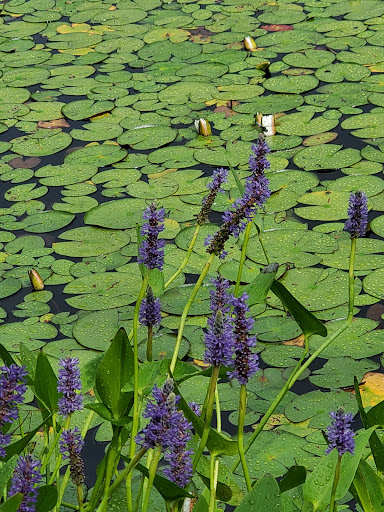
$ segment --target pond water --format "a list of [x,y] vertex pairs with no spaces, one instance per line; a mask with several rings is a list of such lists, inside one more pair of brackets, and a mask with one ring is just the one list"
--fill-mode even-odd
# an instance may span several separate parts
[[[384,176],[384,2],[374,0],[360,1],[311,0],[307,2],[216,0],[162,2],[158,0],[120,1],[9,0],[1,2],[3,10],[0,20],[0,181],[0,299],[0,343],[17,355],[23,342],[30,350],[44,350],[53,364],[67,352],[80,358],[85,389],[90,391],[99,359],[119,325],[130,330],[134,303],[141,278],[137,264],[136,223],[141,224],[143,209],[155,199],[166,211],[164,278],[168,279],[183,260],[213,168],[233,166],[242,180],[247,176],[250,148],[260,133],[255,114],[275,115],[276,135],[265,137],[271,148],[269,177],[272,194],[263,214],[264,242],[271,260],[281,264],[282,283],[331,330],[347,315],[349,235],[343,231],[350,192],[360,189],[367,194],[371,220],[368,238],[358,240],[356,263],[356,318],[352,327],[328,349],[286,398],[271,429],[252,453],[251,477],[261,476],[267,456],[273,476],[281,477],[294,462],[310,469],[325,446],[321,431],[329,422],[328,412],[342,405],[347,411],[358,412],[351,390],[354,374],[362,381],[361,389],[365,407],[379,403],[384,393],[382,361],[384,334],[380,329],[384,292]],[[266,305],[252,305],[262,370],[250,387],[248,431],[264,411],[304,349],[300,329],[271,292]],[[206,259],[203,239],[215,231],[223,213],[240,194],[232,174],[223,194],[218,197],[208,222],[203,228],[188,265],[162,298],[163,323],[154,340],[155,357],[166,358],[172,354],[179,317],[190,286],[197,278]],[[180,356],[201,360],[204,352],[201,329],[210,310],[203,296],[186,329]],[[254,228],[242,278],[243,284],[252,282],[266,261]],[[227,260],[214,262],[210,276],[218,271],[235,282],[241,244],[231,243]],[[237,410],[237,398],[227,383],[221,383],[223,410]],[[193,389],[181,386],[186,398],[203,399],[206,382],[202,376]],[[34,267],[45,282],[45,291],[33,293],[27,274]],[[200,117],[211,122],[212,135],[199,137],[194,124]],[[109,442],[112,433],[103,423],[94,434],[97,442]],[[230,413],[225,426],[230,433],[235,431],[236,413]],[[255,41],[254,52],[245,50],[243,40],[250,35]],[[320,336],[311,339],[311,352],[320,345]]]

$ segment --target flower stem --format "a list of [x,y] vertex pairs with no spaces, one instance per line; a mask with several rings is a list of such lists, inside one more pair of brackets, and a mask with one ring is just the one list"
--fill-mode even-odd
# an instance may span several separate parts
[[[54,482],[59,471],[62,459],[62,456],[60,452],[57,458],[55,467],[53,471],[49,480],[48,485],[52,485]],[[63,430],[65,430],[69,429],[71,419],[71,415],[69,415],[66,419],[64,425]]]
[[149,468],[148,482],[146,491],[142,507],[142,512],[147,512],[151,492],[153,484],[154,479],[156,475],[157,467],[161,456],[161,452],[162,448],[161,445],[155,446],[152,462]]
[[208,392],[208,396],[205,420],[204,428],[198,449],[194,458],[193,465],[193,470],[196,470],[198,463],[203,452],[208,438],[211,421],[213,413],[213,405],[215,397],[215,391],[219,373],[220,365],[216,365],[218,366],[213,366],[209,386]]
[[349,263],[349,301],[348,316],[353,316],[355,291],[354,286],[354,265],[356,249],[357,238],[355,237],[351,239],[350,265]]
[[218,474],[218,471],[216,471],[216,462],[217,464],[217,470],[219,461],[215,453],[211,453],[210,464],[210,492],[209,505],[208,512],[215,512],[216,508],[216,494]]
[[248,492],[250,492],[252,488],[251,482],[247,465],[245,457],[243,437],[244,433],[244,425],[246,412],[247,396],[246,386],[243,383],[240,388],[239,412],[238,423],[238,448],[241,462],[245,479]]
[[[140,306],[146,292],[149,279],[150,270],[148,270],[142,282],[142,285],[136,302],[133,319],[133,344],[134,366],[134,395],[133,412],[132,416],[133,416],[130,441],[129,456],[133,460],[136,448],[135,437],[138,431],[139,417],[139,371],[138,348],[138,322]],[[127,481],[127,496],[131,496],[130,488],[131,486],[131,474],[129,474]],[[132,512],[133,510],[132,500],[129,500],[128,507],[128,512]]]
[[336,512],[337,505],[335,500],[336,492],[340,476],[340,469],[341,465],[342,455],[338,454],[338,458],[335,470],[335,472],[332,490],[330,502],[330,507],[329,512]]
[[173,373],[176,365],[178,355],[180,348],[183,332],[188,313],[198,292],[203,281],[206,276],[215,257],[215,253],[211,253],[203,268],[200,276],[194,287],[192,292],[184,308],[181,318],[175,347],[170,366],[171,373]]
[[147,361],[150,362],[152,361],[152,355],[153,335],[153,327],[152,325],[148,325],[147,345]]
[[249,240],[252,226],[253,222],[253,219],[247,223],[246,229],[244,235],[244,240],[242,246],[241,254],[236,283],[234,294],[236,298],[238,295],[241,280],[243,268],[246,257],[246,252],[248,245]]
[[200,224],[197,224],[193,235],[189,245],[188,248],[187,253],[179,268],[178,269],[165,284],[164,286],[165,290],[179,275],[184,269],[186,266],[189,260],[191,255],[199,233],[201,226]]

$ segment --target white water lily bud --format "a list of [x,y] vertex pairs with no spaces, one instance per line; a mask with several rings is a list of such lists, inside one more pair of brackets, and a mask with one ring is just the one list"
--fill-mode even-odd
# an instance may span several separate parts
[[40,291],[44,289],[44,284],[42,279],[39,274],[35,269],[31,269],[28,273],[29,277],[32,287],[35,291]]
[[244,43],[245,49],[251,52],[255,51],[257,47],[257,46],[253,38],[249,36],[247,36],[246,38],[245,36]]
[[269,136],[274,135],[276,134],[275,119],[275,115],[262,115],[261,113],[257,113],[256,116],[256,122],[264,129],[263,131],[265,136]]
[[210,136],[212,133],[210,124],[208,120],[201,118],[200,119],[195,121],[195,125],[199,135],[208,136]]

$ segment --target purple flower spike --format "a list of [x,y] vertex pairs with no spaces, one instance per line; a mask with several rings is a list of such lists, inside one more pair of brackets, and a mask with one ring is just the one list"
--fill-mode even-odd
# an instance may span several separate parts
[[139,316],[139,321],[141,325],[150,326],[154,326],[160,324],[161,320],[161,306],[160,299],[155,297],[153,293],[152,288],[148,286],[146,297],[147,298],[143,299],[140,305]]
[[248,296],[245,292],[239,299],[232,296],[234,319],[235,349],[235,359],[233,363],[234,370],[228,373],[229,378],[236,378],[241,385],[246,385],[248,381],[255,373],[259,369],[257,353],[253,352],[252,349],[256,344],[256,336],[250,336],[249,331],[253,328],[254,321],[251,317],[246,317],[246,313],[250,311],[247,302]]
[[58,392],[64,394],[58,401],[59,413],[64,416],[67,416],[83,408],[83,395],[76,393],[81,391],[80,371],[78,367],[79,359],[68,356],[65,358],[59,360],[59,365],[58,386],[57,388]]
[[355,193],[351,193],[349,201],[348,218],[345,224],[344,230],[348,231],[351,235],[351,238],[359,237],[364,237],[366,234],[368,222],[368,216],[367,197],[362,191],[358,191]]
[[192,401],[188,403],[188,405],[193,412],[198,416],[201,416],[201,406],[197,403],[193,401]]
[[217,366],[221,364],[226,366],[231,365],[234,345],[234,339],[232,323],[229,314],[231,308],[230,303],[230,297],[228,293],[229,281],[225,280],[220,274],[216,279],[210,279],[215,288],[209,292],[211,297],[210,308],[213,314],[208,318],[207,325],[207,331],[204,338],[206,349],[204,356],[204,361],[212,365]]
[[69,429],[62,432],[60,443],[60,451],[64,456],[65,459],[69,459],[71,478],[75,485],[80,485],[85,481],[84,470],[84,464],[80,454],[84,445],[84,441],[77,426],[73,430]]
[[144,211],[143,218],[149,222],[144,223],[141,230],[141,235],[146,237],[142,242],[139,248],[139,255],[138,262],[144,264],[149,269],[157,268],[161,271],[163,269],[164,259],[164,249],[165,241],[158,238],[160,233],[164,230],[164,218],[165,212],[163,208],[158,211],[156,203],[153,203]]
[[[10,366],[4,366],[0,367],[1,372],[0,379],[0,428],[7,423],[12,423],[18,419],[18,404],[23,403],[23,395],[26,390],[26,379],[27,373],[24,366],[19,366],[15,364],[11,364]],[[4,434],[0,433],[0,457],[4,457],[6,454],[4,447],[10,443],[12,437],[8,434]]]
[[269,163],[264,156],[271,150],[260,135],[258,145],[253,145],[252,150],[253,154],[250,158],[250,165],[252,173],[246,180],[244,195],[233,203],[234,211],[225,211],[222,218],[224,222],[210,242],[206,252],[218,255],[222,253],[225,243],[231,235],[238,237],[240,233],[244,230],[247,224],[252,218],[258,207],[262,207],[271,194],[269,187],[269,182],[264,173],[264,169],[269,168]]
[[37,487],[42,481],[42,477],[40,473],[40,461],[35,461],[32,456],[28,454],[24,457],[19,457],[19,458],[14,471],[9,492],[10,497],[20,492],[23,494],[23,499],[18,509],[18,512],[35,512],[37,499]]
[[208,195],[203,198],[202,208],[197,218],[197,224],[201,225],[205,222],[207,218],[218,193],[222,193],[224,192],[221,188],[222,183],[227,183],[228,177],[228,173],[227,169],[220,168],[213,171],[212,180],[206,187],[211,190]]
[[329,446],[325,453],[329,454],[335,447],[341,457],[346,451],[353,455],[355,446],[354,436],[354,432],[349,428],[353,419],[353,415],[349,413],[345,413],[341,408],[336,412],[330,412],[330,417],[332,421],[331,425],[327,429],[326,433],[328,440]]
[[167,478],[181,487],[183,487],[188,484],[191,480],[193,474],[192,463],[191,455],[193,454],[193,450],[186,450],[183,448],[172,448],[169,452],[165,454],[165,458],[169,463],[169,467],[164,469],[164,474]]

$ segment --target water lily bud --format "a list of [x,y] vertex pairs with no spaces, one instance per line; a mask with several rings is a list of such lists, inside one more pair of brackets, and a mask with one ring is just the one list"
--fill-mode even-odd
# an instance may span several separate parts
[[40,291],[44,289],[44,284],[42,279],[39,274],[35,269],[31,269],[28,273],[29,277],[32,287],[35,291]]
[[264,70],[268,69],[271,63],[268,61],[264,61],[266,62],[262,62],[256,65],[256,69],[264,71]]
[[196,128],[200,136],[201,135],[206,136],[210,136],[212,133],[210,124],[208,120],[201,118],[197,121],[196,119],[195,124]]
[[247,36],[246,38],[245,36],[244,43],[245,49],[251,52],[255,51],[257,47],[257,46],[253,38],[249,36]]
[[275,115],[262,115],[261,113],[257,113],[256,116],[256,121],[263,129],[264,135],[267,136],[275,135],[276,133],[275,120]]

